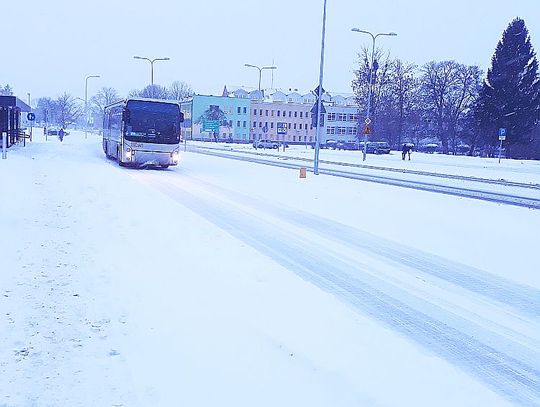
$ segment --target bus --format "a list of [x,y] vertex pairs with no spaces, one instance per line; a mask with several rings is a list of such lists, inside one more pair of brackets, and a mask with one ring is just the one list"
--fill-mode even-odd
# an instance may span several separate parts
[[166,168],[172,165],[177,165],[179,160],[180,132],[180,125],[183,121],[183,115],[180,110],[179,104],[175,102],[140,98],[128,98],[111,104],[105,107],[103,123],[103,151],[107,157],[118,161],[119,165],[139,167],[152,166]]

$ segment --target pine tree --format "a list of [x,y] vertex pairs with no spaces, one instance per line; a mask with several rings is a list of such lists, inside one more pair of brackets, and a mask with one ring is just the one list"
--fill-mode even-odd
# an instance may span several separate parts
[[528,144],[531,140],[532,131],[539,117],[538,112],[540,108],[540,81],[538,73],[538,64],[524,20],[516,18],[509,24],[497,46],[492,59],[492,63],[482,87],[476,111],[477,120],[483,132],[485,144],[496,145],[498,138],[497,129],[506,127],[506,142],[509,147]]

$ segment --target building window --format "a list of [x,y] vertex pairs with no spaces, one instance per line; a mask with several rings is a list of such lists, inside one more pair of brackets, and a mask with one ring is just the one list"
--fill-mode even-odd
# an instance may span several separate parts
[[345,135],[347,132],[347,128],[345,127],[337,127],[337,134],[341,135]]
[[338,121],[346,121],[347,119],[347,114],[343,113],[339,113],[338,116]]
[[302,130],[302,126],[303,127],[301,122],[299,125],[299,129]]
[[262,122],[259,122],[259,126],[261,129],[262,126]]
[[268,116],[268,112],[270,111],[266,110],[265,111],[265,116]]
[[328,121],[335,121],[336,119],[336,114],[334,113],[328,113],[327,117],[328,119]]
[[292,117],[292,111],[289,111],[289,117]]
[[274,110],[271,110],[271,115],[273,118],[274,114]]
[[270,124],[270,128],[274,129],[272,128],[274,128],[274,124],[272,121]]
[[262,114],[262,109],[259,109],[259,115],[261,115],[262,117],[263,112]]
[[280,117],[281,110],[280,112],[278,109],[277,114],[277,116]]
[[294,117],[296,118],[298,113],[296,110],[294,113]]
[[301,110],[300,114],[300,118],[303,118],[303,113]]
[[336,134],[336,128],[334,127],[327,127],[327,134]]
[[293,128],[296,129],[297,128],[297,124],[295,123],[294,122]]
[[237,107],[237,114],[241,114],[241,107]]
[[283,117],[287,116],[286,115],[286,113],[284,110],[283,112]]
[[247,108],[245,107],[243,107],[243,113],[246,114],[247,114]]
[[296,136],[293,136],[293,141],[296,141]]
[[257,123],[255,120],[253,123],[253,127],[256,127]]
[[237,127],[240,127],[240,121],[237,121]]
[[348,121],[354,122],[355,120],[354,114],[348,114]]
[[253,112],[254,115],[257,115],[257,109],[254,109]]
[[243,126],[245,129],[246,125],[246,121],[243,121]]

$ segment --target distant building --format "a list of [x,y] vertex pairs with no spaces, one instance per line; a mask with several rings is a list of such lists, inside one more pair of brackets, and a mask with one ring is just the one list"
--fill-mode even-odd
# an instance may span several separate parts
[[[182,128],[182,136],[186,139],[209,141],[230,141],[246,143],[262,139],[276,140],[293,144],[315,144],[316,130],[312,125],[312,110],[317,97],[311,93],[301,94],[296,89],[286,92],[275,90],[249,90],[225,86],[221,96],[196,95],[180,104],[185,118]],[[326,112],[320,134],[320,142],[325,144],[327,140],[346,141],[356,141],[356,137],[359,119],[354,97],[325,93],[322,97]]]
[[180,103],[181,110],[184,114],[184,121],[181,132],[183,138],[188,140],[221,141],[233,140],[237,142],[249,142],[250,138],[249,131],[250,127],[250,100],[246,98],[238,98],[226,96],[217,96],[195,95],[190,98]]

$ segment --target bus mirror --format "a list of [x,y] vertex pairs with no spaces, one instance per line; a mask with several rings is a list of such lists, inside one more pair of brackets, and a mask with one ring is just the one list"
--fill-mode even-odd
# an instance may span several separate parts
[[125,123],[129,123],[130,119],[130,111],[126,109],[122,113],[122,119]]
[[184,121],[184,115],[181,111],[180,113],[180,117],[179,119],[180,123],[183,123]]

